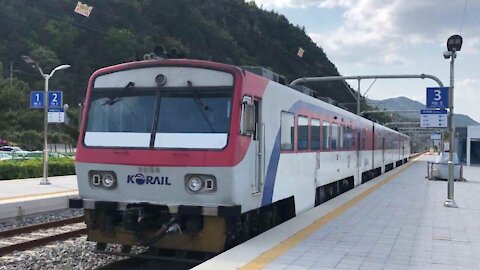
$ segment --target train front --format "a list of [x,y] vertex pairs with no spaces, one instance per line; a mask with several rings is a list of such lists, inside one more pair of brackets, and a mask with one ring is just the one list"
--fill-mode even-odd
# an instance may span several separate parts
[[250,137],[240,135],[241,106],[232,106],[241,103],[241,88],[242,72],[236,67],[211,62],[191,60],[154,60],[129,63],[102,69],[94,73],[90,78],[76,158],[76,168],[80,197],[69,200],[72,208],[84,208],[89,240],[99,243],[96,248],[103,249],[107,243],[122,244],[127,251],[132,245],[152,246],[165,249],[199,251],[216,253],[222,251],[228,243],[227,225],[229,217],[237,217],[241,214],[238,192],[251,187],[249,182],[234,181],[234,175],[242,175],[248,170],[240,165],[248,149]]

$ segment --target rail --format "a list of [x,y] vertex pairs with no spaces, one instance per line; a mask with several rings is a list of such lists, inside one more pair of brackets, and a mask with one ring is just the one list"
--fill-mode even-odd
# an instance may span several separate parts
[[[35,225],[17,228],[0,232],[0,236],[2,239],[0,249],[0,256],[16,251],[26,250],[45,245],[54,241],[59,241],[86,234],[87,230],[84,225],[82,228],[75,227],[75,224],[83,223],[85,217],[77,217],[38,224]],[[62,228],[62,232],[57,233],[36,232],[40,230],[53,229],[56,228]],[[17,242],[18,238],[22,241]],[[29,236],[28,233],[32,233]],[[66,227],[67,231],[64,230]],[[69,226],[73,228],[68,228]]]

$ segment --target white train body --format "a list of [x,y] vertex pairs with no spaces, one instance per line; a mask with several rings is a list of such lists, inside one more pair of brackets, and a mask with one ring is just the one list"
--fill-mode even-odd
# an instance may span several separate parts
[[[80,197],[71,200],[71,207],[81,207],[85,209],[90,240],[102,243],[118,243],[128,246],[140,244],[169,249],[217,252],[242,241],[342,193],[406,162],[410,154],[409,139],[404,135],[278,83],[233,66],[197,60],[159,60],[129,63],[99,70],[90,79],[76,161]],[[158,229],[170,220],[184,230],[183,234],[169,234],[160,239],[149,241]]]

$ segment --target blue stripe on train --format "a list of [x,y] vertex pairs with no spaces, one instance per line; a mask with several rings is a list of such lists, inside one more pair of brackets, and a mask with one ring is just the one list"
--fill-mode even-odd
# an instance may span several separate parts
[[[262,206],[264,206],[272,203],[274,189],[276,177],[280,155],[280,130],[279,130],[276,137],[270,158],[267,170],[265,179],[265,183],[263,191],[262,202]],[[332,116],[336,114],[329,110],[312,104],[304,101],[296,101],[288,111],[293,113],[297,113],[301,108],[307,109],[309,111],[319,114],[327,115]]]
[[265,184],[263,192],[262,202],[262,206],[272,203],[273,192],[274,188],[275,180],[278,167],[279,160],[280,154],[280,131],[277,134],[268,166],[266,175],[265,180]]

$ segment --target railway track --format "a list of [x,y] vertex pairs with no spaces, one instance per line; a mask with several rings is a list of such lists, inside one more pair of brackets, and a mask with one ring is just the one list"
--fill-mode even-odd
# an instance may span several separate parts
[[19,251],[26,250],[45,245],[51,242],[64,240],[81,235],[86,233],[86,229],[83,216],[79,217],[76,217],[38,224],[2,231],[0,231],[0,256],[8,254],[14,251]]

